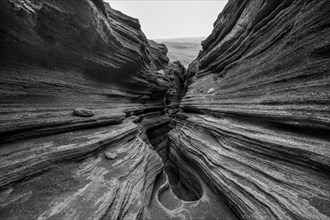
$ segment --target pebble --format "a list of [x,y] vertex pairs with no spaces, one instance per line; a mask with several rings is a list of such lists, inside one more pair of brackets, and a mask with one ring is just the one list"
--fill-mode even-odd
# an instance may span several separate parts
[[89,109],[79,108],[77,108],[73,110],[73,114],[77,116],[86,117],[92,117],[94,115],[94,111]]
[[118,156],[116,153],[106,152],[105,155],[106,158],[112,160],[116,159]]
[[209,94],[214,92],[216,90],[214,88],[210,88],[207,93]]

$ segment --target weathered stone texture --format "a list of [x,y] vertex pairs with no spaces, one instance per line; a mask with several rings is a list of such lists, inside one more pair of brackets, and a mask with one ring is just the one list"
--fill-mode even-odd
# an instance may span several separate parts
[[[166,61],[167,49],[160,45],[153,44],[153,49],[141,30],[138,21],[113,9],[102,1],[78,0],[38,1],[22,0],[6,0],[0,2],[0,125],[0,219],[140,219],[148,215],[148,208],[157,175],[162,172],[163,162],[146,138],[145,129],[139,123],[148,113],[161,114],[165,109],[164,98],[167,91],[171,86],[170,76],[157,74],[158,70],[171,68]],[[166,123],[170,119],[163,117]]]
[[106,17],[90,0],[74,1],[7,1],[1,1],[1,21],[0,64],[1,68],[0,83],[1,91],[0,95],[1,127],[0,133],[3,141],[39,134],[42,135],[51,129],[55,132],[76,127],[90,126],[91,119],[71,118],[71,111],[76,108],[86,108],[96,111],[93,120],[94,125],[118,123],[123,119],[121,113],[128,113],[134,111],[163,106],[162,99],[169,86],[165,76],[156,75],[156,60],[152,57],[149,43],[140,29],[138,21],[123,14],[105,5]]
[[0,6],[0,219],[220,219],[316,219],[330,219],[330,141],[328,136],[330,128],[330,16],[330,5],[328,0],[311,1],[295,0],[272,1],[268,0],[231,0],[217,18],[212,34],[202,43],[203,50],[186,71],[180,62],[169,63],[166,47],[147,39],[141,30],[138,20],[125,15],[99,0],[2,0]]
[[175,118],[176,128],[170,132],[170,151],[169,158],[174,158],[172,162],[179,168],[189,166],[224,198],[241,219],[330,219],[330,143],[328,134],[330,129],[330,50],[330,5],[328,0],[314,1],[287,0],[275,1],[251,0],[247,1],[231,0],[214,23],[214,31],[202,44],[203,50],[189,68],[185,75],[187,92],[180,105],[183,111]]

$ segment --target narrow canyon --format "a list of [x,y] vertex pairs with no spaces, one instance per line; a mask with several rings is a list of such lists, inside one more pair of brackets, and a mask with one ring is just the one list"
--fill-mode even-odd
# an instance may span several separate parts
[[330,9],[330,0],[307,1],[303,0],[230,0],[214,22],[212,33],[202,43],[202,50],[187,69],[178,61],[170,62],[165,45],[148,39],[142,31],[138,20],[122,13],[101,0],[1,0],[0,5],[0,220],[60,219],[77,220],[133,219],[152,220],[182,219],[203,220],[270,220],[275,219],[330,220]]

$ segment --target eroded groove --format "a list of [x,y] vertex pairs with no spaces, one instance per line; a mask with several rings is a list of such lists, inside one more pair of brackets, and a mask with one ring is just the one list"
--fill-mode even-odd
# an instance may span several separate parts
[[[330,193],[330,110],[330,77],[329,40],[330,9],[329,0],[310,1],[298,0],[273,1],[269,0],[231,0],[215,21],[212,33],[202,44],[203,49],[187,69],[178,61],[170,62],[165,45],[146,38],[138,21],[112,8],[101,0],[61,1],[2,0],[0,4],[0,159],[0,219],[165,219],[244,219],[248,220],[271,219],[329,219]],[[182,51],[187,45],[179,45]]]

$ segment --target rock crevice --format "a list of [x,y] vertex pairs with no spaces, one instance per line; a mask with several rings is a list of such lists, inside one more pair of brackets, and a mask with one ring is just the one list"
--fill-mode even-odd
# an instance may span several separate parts
[[328,0],[311,1],[295,0],[272,1],[268,0],[231,0],[215,21],[213,33],[202,43],[203,49],[186,71],[179,61],[169,63],[166,46],[147,39],[138,21],[112,8],[101,0],[61,0],[55,1],[5,0],[0,2],[0,137],[0,219],[252,219],[329,219],[330,191],[330,141],[328,137],[330,121],[329,107],[330,99],[329,15],[330,7]]

